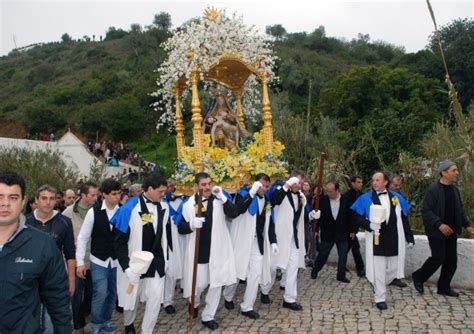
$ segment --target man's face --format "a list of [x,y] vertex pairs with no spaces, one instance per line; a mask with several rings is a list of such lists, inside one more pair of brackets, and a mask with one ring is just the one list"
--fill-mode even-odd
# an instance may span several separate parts
[[447,170],[442,172],[442,176],[447,180],[449,184],[453,184],[457,182],[459,173],[459,171],[456,165],[454,165],[447,169]]
[[305,181],[304,177],[300,175],[297,176],[297,177],[299,181],[298,183],[292,186],[291,186],[290,190],[294,193],[298,193],[302,188],[303,185]]
[[57,203],[63,202],[63,200],[64,200],[62,195],[60,194],[56,194],[55,197]]
[[355,178],[357,179],[353,182],[351,182],[351,185],[353,189],[357,191],[361,191],[361,190],[363,186],[363,180],[359,178]]
[[402,183],[401,179],[397,178],[394,178],[390,183],[390,187],[389,185],[390,190],[397,192],[399,192],[401,191]]
[[3,183],[0,183],[0,226],[8,226],[17,223],[23,206],[25,202],[25,198],[22,197],[21,193],[21,189],[19,185],[9,186]]
[[56,194],[47,190],[43,190],[45,191],[41,191],[36,199],[37,209],[39,212],[46,216],[51,215],[53,211],[57,201],[56,198]]
[[82,194],[81,197],[81,204],[85,205],[86,206],[90,206],[94,204],[97,200],[98,194],[98,188],[94,187],[90,187],[88,193],[86,194]]
[[73,190],[68,189],[65,194],[64,199],[64,204],[66,207],[72,205],[74,203],[76,196]]
[[204,178],[200,180],[197,185],[198,191],[201,190],[203,191],[203,195],[205,198],[209,198],[211,195],[211,194],[213,183],[211,179],[212,178]]
[[336,189],[334,184],[330,183],[326,185],[326,193],[330,199],[337,199],[339,196],[339,191]]
[[384,175],[381,173],[375,173],[372,177],[372,188],[376,191],[382,191],[386,190],[386,188],[388,181],[387,182],[384,178]]
[[264,197],[265,193],[266,193],[270,186],[270,182],[267,181],[263,179],[260,179],[259,182],[261,182],[262,186],[258,191],[257,194],[262,197]]
[[153,187],[148,187],[148,189],[145,193],[145,196],[155,202],[160,202],[164,197],[168,188],[164,185],[162,185],[155,189],[151,188]]
[[120,202],[121,190],[112,190],[109,194],[105,194],[105,193],[102,194],[104,199],[109,206],[116,206]]

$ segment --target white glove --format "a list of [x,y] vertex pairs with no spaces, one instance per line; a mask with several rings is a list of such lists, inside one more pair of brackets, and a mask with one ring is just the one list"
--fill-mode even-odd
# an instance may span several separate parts
[[125,272],[126,274],[130,284],[135,285],[137,285],[138,284],[140,279],[140,275],[137,274],[133,272],[131,268],[130,267],[125,270]]
[[407,246],[408,249],[412,249],[414,247],[414,243],[408,243]]
[[278,255],[279,253],[279,249],[277,244],[276,243],[272,243],[271,246],[273,255]]
[[262,183],[259,181],[255,181],[257,182],[254,182],[249,192],[249,193],[251,196],[253,198],[260,188],[263,187]]
[[320,210],[314,211],[316,210],[311,210],[313,211],[309,212],[309,217],[311,220],[315,220],[320,219],[321,215],[321,211]]
[[205,221],[205,217],[195,217],[191,220],[190,224],[190,228],[193,230],[199,229],[202,228],[203,225]]
[[221,187],[219,186],[215,186],[212,188],[212,192],[215,197],[220,200],[224,203],[227,201],[227,197],[225,196]]
[[292,186],[299,183],[299,179],[296,177],[292,177],[286,182],[290,187]]
[[370,229],[375,232],[379,232],[380,230],[381,225],[379,224],[370,223]]

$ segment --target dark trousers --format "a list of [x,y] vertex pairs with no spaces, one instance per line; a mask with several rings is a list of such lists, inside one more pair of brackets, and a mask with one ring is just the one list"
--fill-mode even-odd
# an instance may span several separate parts
[[364,271],[365,268],[362,256],[360,250],[360,246],[359,241],[356,234],[356,236],[352,240],[349,236],[348,243],[348,253],[351,249],[354,259],[354,260],[356,267],[357,272]]
[[72,298],[72,305],[73,321],[74,329],[80,329],[85,327],[86,323],[86,316],[90,314],[92,294],[92,286],[90,270],[87,270],[86,275],[86,279],[81,279],[76,276],[75,287],[76,287],[75,292]]
[[427,236],[432,254],[425,262],[421,268],[413,273],[413,279],[423,282],[427,281],[437,270],[441,265],[441,272],[438,281],[438,291],[445,291],[451,288],[450,284],[457,268],[457,235],[453,235],[449,237],[437,238]]
[[346,241],[324,241],[322,240],[319,245],[318,253],[313,268],[313,272],[319,272],[326,263],[330,253],[335,243],[336,244],[338,255],[337,278],[341,279],[345,277],[345,271],[347,262],[348,242]]

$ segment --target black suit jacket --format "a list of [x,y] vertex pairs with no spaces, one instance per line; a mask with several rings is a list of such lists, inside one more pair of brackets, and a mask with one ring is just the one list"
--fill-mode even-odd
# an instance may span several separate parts
[[349,225],[350,209],[348,200],[343,196],[340,197],[340,207],[336,219],[334,219],[331,209],[329,197],[326,195],[321,197],[320,203],[321,217],[318,223],[318,227],[320,232],[320,236],[322,241],[327,241],[331,242],[340,241],[344,241],[348,239],[349,231]]

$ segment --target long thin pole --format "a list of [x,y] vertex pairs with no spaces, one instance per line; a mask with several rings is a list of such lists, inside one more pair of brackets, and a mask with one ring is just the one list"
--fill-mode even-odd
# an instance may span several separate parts
[[[198,227],[195,232],[195,241],[194,256],[193,269],[192,284],[191,301],[189,307],[189,317],[188,328],[191,329],[193,325],[194,313],[194,309],[196,289],[197,274],[198,260],[199,253],[200,235],[200,230]],[[203,191],[201,188],[198,193],[198,204],[196,217],[202,217],[202,210],[203,202],[202,204]]]
[[[324,165],[324,161],[326,156],[324,152],[322,152],[320,156],[320,158],[318,174],[316,186],[316,194],[313,195],[312,208],[312,209],[317,211],[319,209],[319,205],[322,189],[322,182]],[[312,220],[312,233],[310,249],[310,259],[312,260],[314,257],[314,250],[316,237],[317,225],[317,220]]]

